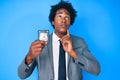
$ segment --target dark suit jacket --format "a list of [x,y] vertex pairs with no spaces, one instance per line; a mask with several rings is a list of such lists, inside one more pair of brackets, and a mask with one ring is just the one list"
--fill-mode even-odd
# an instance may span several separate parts
[[[86,44],[83,39],[75,36],[71,35],[71,38],[73,45],[74,50],[76,51],[78,56],[76,60],[74,60],[69,54],[68,57],[68,69],[67,67],[68,78],[70,80],[82,80],[82,70],[84,70],[95,75],[98,75],[100,71],[100,66],[96,59],[92,56],[88,49]],[[52,35],[50,35],[48,43],[43,50],[41,55],[40,55],[35,59],[34,60],[30,66],[28,66],[25,64],[25,60],[23,60],[23,61],[18,68],[18,74],[21,79],[24,79],[31,75],[31,74],[33,71],[36,65],[37,65],[38,71],[38,79],[41,80],[54,80],[54,75],[53,60],[52,43]]]

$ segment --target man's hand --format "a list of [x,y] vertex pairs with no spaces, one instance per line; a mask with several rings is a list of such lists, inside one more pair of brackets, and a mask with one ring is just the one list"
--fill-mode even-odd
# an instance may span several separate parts
[[70,38],[70,34],[68,32],[67,35],[63,36],[61,39],[62,44],[64,49],[69,55],[75,59],[77,58],[77,53],[74,51],[71,39]]
[[26,57],[25,60],[26,64],[29,65],[32,61],[32,60],[38,56],[40,54],[41,54],[42,51],[45,46],[46,43],[47,45],[47,42],[40,40],[38,40],[34,42],[33,41],[30,47],[29,52]]

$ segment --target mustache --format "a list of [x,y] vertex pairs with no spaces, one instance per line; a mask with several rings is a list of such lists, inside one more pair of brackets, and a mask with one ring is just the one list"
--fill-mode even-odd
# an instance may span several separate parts
[[63,23],[61,23],[60,26],[69,26],[67,24]]

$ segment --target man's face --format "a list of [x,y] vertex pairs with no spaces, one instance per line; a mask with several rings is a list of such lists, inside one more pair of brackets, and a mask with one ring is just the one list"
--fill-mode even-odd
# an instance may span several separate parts
[[59,11],[58,9],[54,18],[54,21],[52,21],[52,25],[54,25],[55,30],[55,34],[56,33],[66,34],[68,29],[70,25],[70,15],[68,11],[64,9],[59,9]]

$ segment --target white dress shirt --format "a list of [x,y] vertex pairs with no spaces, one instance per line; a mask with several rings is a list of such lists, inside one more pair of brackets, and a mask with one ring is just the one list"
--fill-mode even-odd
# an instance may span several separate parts
[[[58,80],[58,73],[59,59],[59,50],[60,40],[59,42],[60,38],[54,33],[53,32],[52,41],[53,53],[53,57],[54,71],[54,80]],[[65,51],[66,55],[66,74],[67,80],[68,80],[67,71],[67,53]]]

